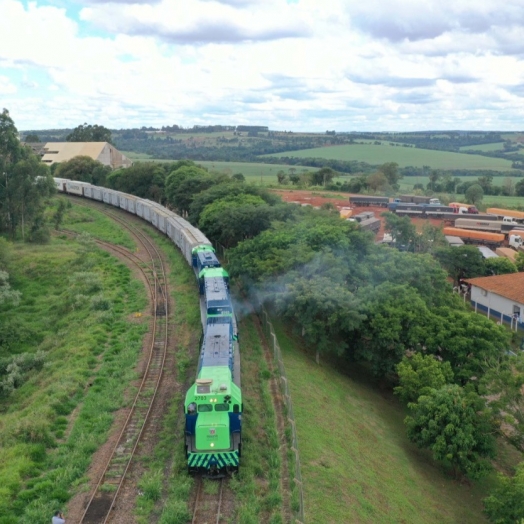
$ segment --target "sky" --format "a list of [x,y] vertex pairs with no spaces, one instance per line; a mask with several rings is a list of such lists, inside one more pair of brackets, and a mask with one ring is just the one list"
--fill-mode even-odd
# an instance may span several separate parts
[[264,125],[273,130],[314,131],[406,131],[452,129],[475,130],[524,130],[524,0],[165,0],[122,0],[106,1],[44,0],[34,1],[0,0],[0,108],[7,107],[19,130],[73,127],[85,123],[103,125],[112,129],[170,125]]

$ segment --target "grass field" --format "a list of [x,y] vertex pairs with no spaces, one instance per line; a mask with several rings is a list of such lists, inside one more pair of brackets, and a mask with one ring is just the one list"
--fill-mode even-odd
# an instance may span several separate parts
[[[125,388],[136,376],[135,365],[147,325],[140,320],[130,321],[132,314],[146,307],[145,291],[142,283],[133,279],[127,267],[89,242],[54,237],[48,245],[15,244],[16,269],[10,273],[13,286],[23,293],[19,306],[2,306],[4,338],[11,329],[20,333],[0,348],[1,358],[10,358],[14,354],[29,356],[40,350],[45,364],[25,374],[15,390],[0,399],[0,515],[3,524],[47,524],[53,511],[64,506],[73,491],[85,485],[85,476],[93,453],[106,439],[115,411],[126,405]],[[88,223],[96,227],[97,217],[94,211]],[[66,212],[64,227],[72,225]],[[101,221],[101,236],[105,235],[106,225]],[[80,216],[75,214],[75,224]]]
[[285,152],[277,154],[264,156],[282,157],[287,156],[301,158],[311,157],[352,161],[360,161],[375,165],[379,165],[388,162],[397,162],[400,167],[412,166],[419,167],[427,165],[434,169],[468,169],[472,170],[479,169],[486,169],[506,171],[511,170],[511,162],[507,160],[482,156],[432,150],[421,149],[410,147],[403,147],[389,146],[383,142],[382,145],[362,144],[348,145],[327,147]]
[[494,480],[494,474],[480,483],[469,486],[448,478],[426,453],[418,449],[407,440],[403,421],[405,410],[389,392],[383,392],[366,380],[358,369],[348,370],[344,374],[324,361],[321,366],[315,364],[313,356],[306,353],[301,339],[290,336],[280,323],[275,326],[282,350],[290,387],[298,434],[302,478],[304,482],[306,521],[310,523],[359,523],[476,524],[487,522],[482,513],[482,500]]
[[498,142],[494,143],[484,144],[472,146],[464,146],[459,149],[462,151],[467,150],[471,150],[488,152],[502,150],[504,149],[503,144],[504,146],[504,142]]

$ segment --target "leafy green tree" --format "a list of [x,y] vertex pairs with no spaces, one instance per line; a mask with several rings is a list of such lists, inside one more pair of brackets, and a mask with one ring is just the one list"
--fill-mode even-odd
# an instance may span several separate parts
[[405,418],[408,438],[418,446],[432,451],[434,459],[441,461],[452,469],[455,475],[461,473],[471,478],[479,478],[492,470],[489,460],[495,456],[495,442],[491,418],[482,398],[472,391],[466,391],[458,385],[444,385],[441,389],[432,389],[425,395],[419,397],[418,402],[409,404],[412,415]]
[[277,180],[279,184],[283,185],[287,183],[288,178],[286,174],[283,170],[279,170],[277,173]]
[[263,188],[247,184],[241,184],[236,181],[227,180],[220,183],[218,183],[199,193],[193,196],[190,206],[189,217],[190,221],[194,224],[198,224],[201,214],[206,207],[214,201],[243,194],[258,196],[264,200],[267,204],[272,206],[283,203],[281,198]]
[[516,183],[515,188],[515,194],[518,196],[524,196],[524,179],[523,179]]
[[[165,194],[167,203],[180,213],[183,214],[189,211],[189,206],[197,193],[212,186],[214,182],[214,177],[206,170],[194,164],[183,165],[172,171],[167,177],[165,187]],[[188,194],[188,189],[192,192]]]
[[428,189],[430,189],[434,191],[436,191],[436,185],[439,180],[441,176],[441,173],[437,170],[431,170],[429,177]]
[[166,175],[163,168],[160,164],[152,162],[137,162],[127,168],[117,170],[109,174],[107,178],[107,184],[112,188],[117,190],[135,195],[141,198],[145,198],[159,202],[163,201],[165,191]]
[[105,166],[100,162],[88,156],[79,155],[59,164],[55,171],[55,177],[91,183],[104,186],[107,175],[111,172],[111,168],[109,166]]
[[316,361],[319,365],[320,355],[332,350],[340,356],[347,346],[342,336],[343,333],[356,329],[364,317],[358,311],[358,305],[354,296],[340,283],[325,277],[319,277],[312,279],[298,278],[286,286],[282,293],[278,294],[276,301],[277,310],[283,317],[293,321],[302,328],[302,333],[310,345],[316,348]]
[[496,366],[504,359],[509,346],[509,340],[510,336],[504,327],[498,326],[488,319],[474,312],[458,307],[449,307],[444,306],[433,308],[426,326],[425,340],[426,351],[435,355],[450,363],[455,375],[455,380],[463,385],[472,381],[477,382],[489,368]]
[[524,463],[520,463],[516,468],[515,476],[509,477],[499,473],[498,476],[499,484],[490,495],[490,496],[484,499],[484,510],[490,521],[495,524],[521,524],[524,519]]
[[71,142],[105,142],[112,143],[112,135],[110,130],[100,125],[92,125],[85,123],[76,127],[70,134],[66,136],[66,141]]
[[442,247],[435,250],[434,255],[448,273],[453,280],[456,285],[462,279],[485,275],[485,264],[481,252],[474,246],[461,246],[459,247]]
[[478,184],[473,184],[466,190],[465,194],[466,202],[475,205],[479,205],[482,201],[484,195],[484,191],[482,187]]
[[38,135],[33,133],[32,135],[31,133],[25,136],[25,142],[30,143],[39,143],[40,141],[40,139]]
[[2,206],[4,227],[14,238],[19,228],[23,239],[25,239],[27,227],[34,231],[35,222],[42,223],[43,211],[45,198],[55,192],[55,187],[47,166],[41,163],[35,155],[28,151],[25,158],[8,167],[6,174],[6,184],[5,191],[0,191],[0,206]]
[[421,350],[425,336],[426,325],[430,312],[415,290],[405,285],[393,284],[386,282],[374,288],[368,287],[361,288],[356,295],[361,301],[359,312],[365,316],[359,329],[354,332],[351,345],[356,359],[370,364],[373,374],[377,376],[385,376],[394,372],[396,366],[408,352]]
[[524,271],[524,252],[518,252],[516,257],[515,260],[515,264],[519,272]]
[[376,191],[383,190],[388,186],[388,181],[385,175],[381,171],[377,171],[369,175],[366,179],[366,184],[372,191]]
[[445,237],[440,227],[434,226],[429,223],[424,223],[421,234],[416,238],[415,245],[415,251],[419,253],[430,253],[439,247],[443,247],[446,246]]
[[417,239],[417,235],[415,226],[407,216],[401,217],[394,213],[386,212],[381,215],[385,218],[385,231],[390,233],[396,244],[397,245],[403,245],[410,250],[413,250]]
[[489,368],[482,379],[481,386],[481,393],[488,399],[488,403],[493,412],[494,418],[500,428],[500,433],[513,445],[520,451],[524,451],[524,354],[520,353],[508,361],[501,362]]
[[398,182],[404,175],[399,171],[399,165],[395,162],[390,162],[384,164],[379,167],[379,171],[383,173],[387,179],[389,184],[393,187],[396,187]]
[[429,394],[431,389],[438,389],[453,382],[453,372],[449,363],[437,360],[433,355],[424,355],[419,353],[415,353],[408,357],[404,357],[396,367],[399,378],[399,386],[394,388],[394,392],[403,401],[407,403],[416,401],[420,396]]
[[337,176],[337,172],[329,167],[324,167],[319,170],[311,174],[311,183],[314,185],[319,185],[325,186],[331,182],[333,178]]
[[496,258],[489,258],[484,261],[486,275],[499,275],[517,272],[517,266],[513,262],[506,258],[502,257]]
[[232,179],[241,182],[245,182],[245,176],[241,173],[237,173],[231,176]]

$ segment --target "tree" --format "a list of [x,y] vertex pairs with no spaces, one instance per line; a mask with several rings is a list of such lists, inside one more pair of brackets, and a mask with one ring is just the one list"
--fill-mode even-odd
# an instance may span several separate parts
[[107,180],[109,187],[144,198],[159,202],[164,200],[166,178],[166,174],[164,168],[160,164],[152,162],[136,162],[130,167],[117,170],[108,175]]
[[524,271],[524,252],[518,252],[515,259],[515,264],[517,268],[518,271]]
[[388,181],[388,182],[392,187],[396,187],[398,182],[404,175],[399,171],[399,165],[395,162],[390,162],[384,164],[379,167],[379,171],[383,173]]
[[233,175],[232,176],[231,178],[237,181],[241,182],[245,182],[245,176],[241,173],[237,173]]
[[480,204],[483,198],[484,192],[483,188],[478,184],[473,184],[466,190],[465,195],[466,201],[471,204],[476,205]]
[[332,169],[333,168],[328,167],[324,167],[319,170],[311,174],[311,183],[314,185],[321,185],[325,186],[330,183],[335,176],[337,176],[337,172]]
[[520,463],[517,467],[514,477],[508,477],[502,474],[498,474],[499,485],[495,489],[490,496],[484,499],[484,510],[490,521],[496,524],[521,524],[524,518],[524,463]]
[[523,179],[516,183],[515,188],[515,194],[518,196],[524,196],[524,179]]
[[478,385],[478,381],[489,368],[499,365],[505,358],[509,345],[510,335],[503,326],[498,326],[488,319],[472,311],[461,309],[458,304],[453,307],[441,306],[433,308],[430,316],[427,320],[424,341],[427,353],[431,353],[450,363],[455,376],[455,381],[463,384],[474,383]]
[[431,389],[428,394],[420,397],[417,403],[410,403],[411,416],[406,417],[405,422],[409,439],[419,447],[431,449],[434,458],[451,467],[454,474],[461,473],[472,478],[479,478],[491,470],[489,459],[495,456],[495,440],[492,434],[493,428],[490,415],[481,397],[472,391],[466,391],[458,385],[453,384],[437,389]]
[[12,289],[9,283],[9,276],[7,272],[0,270],[0,305],[10,301],[14,306],[18,305],[21,296],[20,292]]
[[499,426],[501,434],[514,446],[520,451],[524,451],[524,354],[520,351],[519,354],[508,361],[503,361],[488,369],[481,382],[481,392],[487,398],[495,420]]
[[436,170],[432,170],[429,175],[429,179],[428,188],[432,189],[433,191],[437,190],[435,188],[436,184],[440,178],[441,177],[441,173],[440,172]]
[[386,212],[381,215],[385,218],[385,231],[391,234],[397,246],[401,245],[405,246],[407,250],[414,250],[415,243],[417,239],[417,235],[415,226],[407,216],[402,217],[390,212]]
[[107,142],[112,144],[112,138],[111,131],[103,126],[99,125],[92,125],[85,123],[75,128],[70,134],[66,136],[66,141],[71,142]]
[[353,294],[348,291],[343,284],[324,277],[319,277],[312,279],[298,278],[286,286],[283,292],[279,293],[276,299],[277,310],[282,316],[295,322],[302,330],[302,334],[311,346],[315,347],[317,364],[319,364],[320,355],[330,351],[341,355],[347,346],[341,335],[357,328],[364,317],[358,311],[358,303]]
[[404,285],[393,284],[386,282],[374,288],[370,286],[359,289],[356,295],[361,301],[359,312],[366,316],[359,329],[353,335],[352,346],[356,360],[370,363],[372,372],[377,376],[385,376],[393,372],[396,366],[409,351],[416,351],[421,349],[425,336],[426,325],[430,312],[423,301],[414,289]]
[[25,136],[25,142],[30,143],[39,143],[40,141],[40,139],[38,135],[33,133],[32,135],[31,133]]
[[105,185],[106,177],[111,171],[110,166],[105,166],[100,162],[88,156],[79,155],[59,164],[55,171],[54,176],[67,179],[92,183],[96,185]]
[[286,174],[283,170],[279,170],[277,173],[277,179],[279,184],[283,185],[287,183],[288,178]]
[[439,389],[445,385],[453,382],[453,372],[449,362],[442,362],[438,360],[432,355],[425,355],[416,353],[409,357],[404,357],[396,367],[399,378],[400,385],[394,388],[394,392],[403,401],[407,403],[416,401],[420,396],[429,394],[431,389]]
[[366,183],[369,188],[373,191],[383,190],[388,184],[388,181],[385,175],[380,171],[370,174],[366,179]]
[[486,275],[499,275],[517,272],[517,266],[513,262],[506,258],[502,257],[496,258],[489,258],[484,261]]
[[485,275],[485,266],[483,257],[479,250],[473,246],[461,246],[459,247],[442,247],[435,250],[434,256],[453,279],[456,285],[462,279]]

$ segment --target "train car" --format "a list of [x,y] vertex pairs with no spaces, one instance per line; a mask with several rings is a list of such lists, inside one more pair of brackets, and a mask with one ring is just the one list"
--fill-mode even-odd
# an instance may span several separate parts
[[234,365],[234,354],[231,335],[231,324],[225,323],[208,324],[202,346],[197,379],[186,395],[184,409],[186,419],[185,430],[185,446],[189,473],[202,473],[209,476],[217,477],[238,471],[241,454],[242,397],[240,388],[233,381]]
[[124,193],[120,193],[119,204],[120,208],[125,210],[132,214],[136,214],[137,203],[140,199],[138,197]]
[[200,251],[196,253],[196,269],[197,275],[205,268],[217,268],[222,267],[214,252],[210,250],[205,251]]
[[151,224],[159,230],[165,234],[167,230],[167,220],[169,216],[167,211],[165,208],[156,206],[151,209]]
[[205,279],[204,286],[205,298],[204,300],[206,312],[206,319],[221,317],[232,317],[233,313],[232,305],[227,283],[225,281],[223,277],[211,277]]
[[84,182],[79,182],[75,181],[67,180],[65,184],[66,192],[69,194],[80,196],[84,196],[84,189],[91,186],[91,184]]
[[198,276],[199,282],[199,291],[201,295],[205,295],[206,284],[206,280],[212,278],[222,278],[229,289],[229,274],[224,268],[220,267],[221,268],[205,268],[200,272]]
[[119,192],[115,190],[106,188],[101,188],[102,194],[102,201],[107,204],[112,206],[119,207]]
[[54,180],[55,186],[58,192],[66,192],[66,184],[69,180],[68,179],[58,178],[54,178]]

